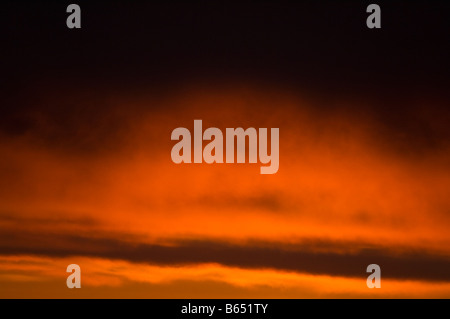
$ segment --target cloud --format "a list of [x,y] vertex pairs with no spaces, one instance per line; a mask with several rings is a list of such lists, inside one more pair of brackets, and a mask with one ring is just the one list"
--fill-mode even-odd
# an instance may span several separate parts
[[122,236],[129,240],[121,239],[119,234],[89,236],[54,232],[50,234],[30,231],[15,231],[2,227],[1,232],[0,255],[39,255],[58,258],[74,256],[96,257],[117,260],[124,260],[134,263],[143,263],[161,265],[181,265],[217,263],[225,266],[256,269],[272,269],[322,275],[354,277],[366,277],[366,266],[373,263],[380,264],[384,278],[438,281],[450,281],[450,256],[424,251],[413,251],[400,247],[378,247],[364,242],[341,242],[321,240],[307,240],[296,243],[277,243],[254,240],[243,243],[232,243],[223,241],[202,239],[169,240],[162,243],[149,243],[141,242],[131,236]]
[[[73,98],[67,114],[57,108],[64,103],[64,94],[52,96],[42,95],[42,101],[26,110],[32,124],[20,132],[4,130],[0,134],[0,192],[3,198],[0,207],[0,255],[44,256],[57,260],[66,257],[96,258],[162,267],[191,267],[213,264],[255,271],[264,270],[360,279],[367,276],[365,270],[368,264],[377,263],[382,267],[382,277],[398,280],[449,281],[448,186],[450,182],[446,173],[448,157],[446,143],[436,143],[432,148],[421,147],[412,156],[398,149],[395,125],[380,123],[367,107],[353,114],[358,102],[350,109],[339,105],[325,111],[315,111],[314,102],[285,92],[240,89],[214,90],[205,89],[156,98],[149,94],[98,92]],[[280,127],[280,170],[274,177],[260,176],[258,168],[250,165],[175,165],[170,160],[170,131],[178,126],[191,127],[195,118],[203,118],[205,126],[230,127]],[[407,140],[419,135],[423,128],[431,138],[441,139],[442,125],[437,120],[430,120],[430,126],[421,125],[416,133],[413,125],[405,127]],[[414,149],[417,141],[404,142],[407,148]]]

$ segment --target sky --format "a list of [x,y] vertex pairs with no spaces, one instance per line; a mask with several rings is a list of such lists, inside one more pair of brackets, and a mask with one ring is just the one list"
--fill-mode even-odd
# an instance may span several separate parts
[[[0,298],[448,298],[450,294],[450,201],[448,197],[450,153],[448,48],[449,25],[445,2],[382,2],[382,29],[369,31],[365,25],[367,2],[235,2],[212,4],[201,2],[122,3],[82,2],[82,29],[67,30],[64,2],[8,2],[2,12],[0,29],[3,37],[0,113]],[[183,126],[193,131],[195,119],[202,119],[204,128],[280,128],[280,170],[274,175],[260,175],[260,164],[174,164],[171,159],[171,130]],[[374,263],[381,266],[382,289],[368,289],[366,266]],[[82,289],[67,289],[68,264],[80,265]]]

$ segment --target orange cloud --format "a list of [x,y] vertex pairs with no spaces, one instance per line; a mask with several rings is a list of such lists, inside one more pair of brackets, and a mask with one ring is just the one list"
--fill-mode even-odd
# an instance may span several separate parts
[[[389,250],[400,255],[413,252],[439,257],[445,265],[450,254],[449,215],[450,203],[447,197],[450,181],[448,172],[449,150],[445,143],[430,151],[411,140],[410,152],[400,152],[394,128],[382,126],[369,110],[356,112],[358,101],[350,101],[328,112],[315,111],[316,100],[295,93],[263,89],[225,89],[195,88],[163,98],[145,94],[116,96],[106,102],[99,97],[96,102],[107,117],[96,122],[98,115],[94,114],[93,125],[86,124],[86,117],[73,112],[71,128],[75,135],[58,140],[57,133],[65,131],[46,113],[36,115],[34,130],[19,136],[1,136],[0,141],[0,195],[0,228],[4,230],[3,253],[8,256],[21,251],[24,255],[43,254],[42,246],[57,250],[74,244],[69,238],[92,238],[76,250],[77,254],[90,256],[102,250],[112,237],[128,244],[123,247],[158,244],[167,245],[198,240],[253,247],[255,241],[276,245],[297,245],[315,242],[310,251],[354,254],[365,247]],[[129,281],[158,283],[199,277],[199,281],[221,281],[240,288],[278,281],[280,286],[266,292],[269,297],[281,291],[284,284],[290,286],[290,296],[301,296],[301,291],[288,283],[293,277],[310,285],[303,296],[372,296],[359,279],[319,276],[303,273],[289,273],[279,270],[244,269],[210,263],[183,267],[184,276],[171,267],[143,265],[102,259],[100,268],[125,266],[124,270],[86,278],[88,285],[104,285],[112,275],[114,285],[120,286]],[[193,119],[202,119],[205,127],[280,127],[280,170],[272,176],[259,175],[259,164],[173,164],[170,159],[170,132],[177,127],[193,127]],[[3,281],[32,281],[34,267],[29,274],[14,272],[13,262],[0,264]],[[413,283],[393,279],[391,286],[383,285],[383,296],[413,296],[408,289]],[[419,282],[417,296],[448,294],[448,283]],[[55,270],[46,261],[41,268],[47,277]],[[335,242],[351,243],[337,247],[326,244]],[[49,105],[54,105],[58,99],[47,97]],[[147,268],[152,271],[151,279],[145,279]],[[63,241],[51,243],[54,238],[64,238]],[[443,128],[437,123],[437,134]],[[88,242],[99,246],[89,248]]]

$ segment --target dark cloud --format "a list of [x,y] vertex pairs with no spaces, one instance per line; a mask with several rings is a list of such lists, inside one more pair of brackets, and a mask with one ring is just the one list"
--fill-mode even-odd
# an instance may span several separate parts
[[220,194],[215,196],[211,195],[205,196],[198,198],[194,201],[187,203],[190,205],[198,205],[207,207],[215,210],[228,209],[236,209],[244,211],[247,210],[254,210],[258,209],[266,211],[276,212],[287,211],[293,207],[286,203],[286,199],[281,195],[274,193],[268,193],[266,194],[256,194],[248,196],[236,196]]
[[387,248],[356,242],[336,242],[324,240],[308,240],[294,244],[273,243],[258,241],[250,241],[245,244],[233,244],[221,241],[201,240],[176,240],[169,243],[151,244],[144,243],[126,236],[122,236],[123,240],[117,239],[121,234],[111,234],[104,236],[97,231],[94,236],[50,232],[45,234],[28,230],[20,229],[13,231],[0,225],[0,255],[41,255],[53,257],[83,256],[125,260],[131,262],[164,265],[180,265],[206,263],[217,263],[228,266],[259,269],[273,269],[335,276],[366,277],[366,266],[374,263],[380,265],[383,278],[424,280],[433,281],[450,281],[450,257],[423,251],[412,251],[393,247]]
[[56,213],[55,212],[53,217],[45,216],[46,217],[36,216],[29,216],[24,219],[16,216],[17,214],[10,212],[11,213],[0,212],[0,221],[3,225],[7,224],[13,227],[27,226],[32,228],[35,225],[44,225],[57,228],[57,227],[72,226],[94,227],[100,225],[99,221],[96,219],[88,216],[71,218],[70,216],[62,216]]
[[27,95],[26,99],[18,96],[16,100],[10,98],[9,107],[4,111],[0,121],[0,137],[15,139],[24,139],[35,147],[62,151],[66,153],[83,153],[94,154],[104,150],[113,149],[121,144],[122,138],[128,127],[129,123],[122,114],[126,112],[120,112],[107,100],[108,94],[90,93],[87,89],[81,90],[72,90],[66,87],[65,89],[56,86],[52,88],[45,87],[43,92],[33,89],[24,89],[19,95]]

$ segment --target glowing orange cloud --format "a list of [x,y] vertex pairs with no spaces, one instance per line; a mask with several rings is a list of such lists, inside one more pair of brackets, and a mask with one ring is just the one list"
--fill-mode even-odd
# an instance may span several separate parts
[[[223,282],[247,292],[245,296],[307,296],[373,296],[361,279],[292,272],[274,269],[249,269],[211,263],[184,265],[181,273],[175,266],[149,265],[93,255],[105,250],[100,240],[118,239],[127,245],[157,244],[170,247],[191,240],[218,241],[251,248],[256,242],[297,247],[306,243],[360,243],[360,245],[310,245],[309,251],[354,254],[367,248],[388,249],[393,255],[419,251],[446,259],[450,254],[449,215],[450,203],[447,195],[450,184],[448,147],[416,157],[397,151],[396,146],[385,142],[388,131],[380,135],[380,127],[369,113],[362,115],[352,112],[355,105],[339,107],[331,117],[314,110],[315,100],[303,98],[298,94],[273,90],[231,88],[220,90],[194,88],[166,98],[156,98],[150,95],[116,96],[108,113],[118,123],[109,140],[92,137],[98,147],[87,151],[50,141],[35,134],[0,138],[0,181],[0,228],[7,234],[18,234],[4,239],[2,249],[4,254],[0,268],[1,282],[33,282],[39,276],[54,279],[67,275],[53,276],[63,264],[76,259],[85,262],[87,271],[83,278],[88,286],[122,286],[129,282],[159,284],[184,280]],[[205,127],[278,127],[280,131],[280,169],[275,175],[259,175],[259,164],[174,164],[169,157],[174,142],[169,139],[173,128],[192,126],[193,119],[202,119]],[[449,296],[448,282],[434,283],[415,279],[414,283],[391,278],[383,286],[382,296]],[[97,247],[79,246],[77,252],[84,252],[90,256],[29,257],[47,245],[59,251],[76,246],[80,238],[91,238]],[[107,296],[122,295],[117,288]],[[218,291],[208,292],[208,296],[222,296]],[[194,296],[206,296],[201,289]],[[52,238],[64,238],[59,242],[53,242]],[[0,295],[8,297],[8,292],[2,291]],[[176,295],[176,285],[170,290]]]

